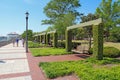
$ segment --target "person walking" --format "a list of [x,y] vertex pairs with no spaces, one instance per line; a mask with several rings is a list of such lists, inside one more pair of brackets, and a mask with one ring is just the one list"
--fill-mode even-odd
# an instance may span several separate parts
[[23,39],[22,38],[22,44],[24,48],[24,46],[25,40]]
[[13,41],[13,48],[15,45],[15,40],[13,38],[12,43]]
[[18,48],[19,43],[19,39],[18,38],[16,40],[17,46]]

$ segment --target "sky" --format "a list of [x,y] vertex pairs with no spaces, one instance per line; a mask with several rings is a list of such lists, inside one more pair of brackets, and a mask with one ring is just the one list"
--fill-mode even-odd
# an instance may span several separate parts
[[[0,36],[4,36],[9,33],[14,32],[16,32],[20,34],[24,32],[26,28],[26,22],[25,18],[26,16],[25,14],[27,10],[29,13],[29,18],[28,25],[29,29],[33,30],[33,32],[40,32],[46,30],[48,27],[48,25],[41,25],[41,21],[45,19],[47,19],[46,15],[44,14],[43,9],[47,4],[50,0],[0,0]],[[81,7],[77,10],[80,10],[78,11],[85,14],[86,16],[89,13],[94,13],[96,9],[99,5],[102,0],[80,0]]]

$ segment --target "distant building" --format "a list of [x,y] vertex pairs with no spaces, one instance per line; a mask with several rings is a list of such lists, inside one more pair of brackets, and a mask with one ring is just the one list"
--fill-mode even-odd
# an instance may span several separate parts
[[0,42],[3,41],[7,41],[7,37],[5,36],[0,36]]
[[8,34],[7,35],[8,40],[18,38],[21,36],[19,34],[15,32],[12,32]]

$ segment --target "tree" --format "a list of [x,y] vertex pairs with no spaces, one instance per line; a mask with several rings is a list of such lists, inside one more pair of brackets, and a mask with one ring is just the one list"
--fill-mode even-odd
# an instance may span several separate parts
[[73,29],[72,32],[72,39],[75,40],[82,40],[86,37],[86,33],[84,29],[85,28],[75,28],[77,29]]
[[48,27],[46,31],[48,32],[51,31],[55,30],[54,27],[50,26],[51,27]]
[[65,34],[66,27],[70,26],[71,25],[75,24],[76,17],[77,19],[79,15],[80,17],[80,14],[77,10],[78,7],[79,9],[80,5],[79,0],[51,0],[44,8],[44,12],[49,19],[43,20],[42,21],[43,24],[52,24],[50,25],[54,26],[54,28],[59,32],[57,33],[64,34]]
[[[32,30],[28,30],[28,40],[31,41],[33,40],[33,31]],[[26,37],[26,31],[24,31],[21,36],[23,36],[21,37],[25,39]]]
[[109,33],[110,29],[114,27],[118,24],[119,24],[120,18],[120,0],[112,1],[114,0],[102,0],[101,4],[100,5],[96,10],[96,14],[100,16],[98,17],[101,17],[103,20],[104,24],[104,28],[107,39],[108,41]]
[[[97,15],[89,13],[87,16],[84,16],[84,14],[81,18],[81,23],[89,21],[94,20],[99,18]],[[88,36],[89,40],[89,50],[91,48],[92,40],[91,42],[92,34],[92,26],[86,26],[88,27],[84,27],[84,29]]]
[[81,23],[89,21],[94,20],[99,18],[99,16],[95,14],[89,13],[86,17],[85,15],[81,16]]
[[109,40],[115,42],[120,42],[120,27],[116,27],[112,29],[111,28],[110,33]]
[[75,16],[73,14],[69,13],[68,14],[64,14],[64,16],[57,20],[55,24],[54,25],[55,30],[56,29],[59,34],[63,34],[64,36],[65,32],[67,26],[68,27],[76,23],[74,22],[75,20]]

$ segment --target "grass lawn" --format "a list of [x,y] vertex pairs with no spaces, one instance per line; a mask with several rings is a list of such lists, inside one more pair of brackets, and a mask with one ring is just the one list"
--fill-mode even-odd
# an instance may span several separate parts
[[79,78],[81,80],[120,80],[120,60],[109,58],[104,58],[104,60],[100,60],[100,61],[90,58],[82,61],[73,61],[57,62],[44,62],[39,64],[40,67],[42,67],[42,69],[45,73],[48,78],[54,78],[58,77],[72,74],[76,74]]
[[114,47],[120,50],[120,43],[107,42],[106,43],[105,41],[104,46],[109,46]]
[[36,42],[28,41],[28,47],[31,48],[37,48],[47,46],[44,44],[40,44]]
[[32,53],[32,55],[37,57],[38,56],[43,56],[56,55],[60,55],[69,54],[71,54],[65,51],[67,50],[60,48],[30,48],[30,50]]

